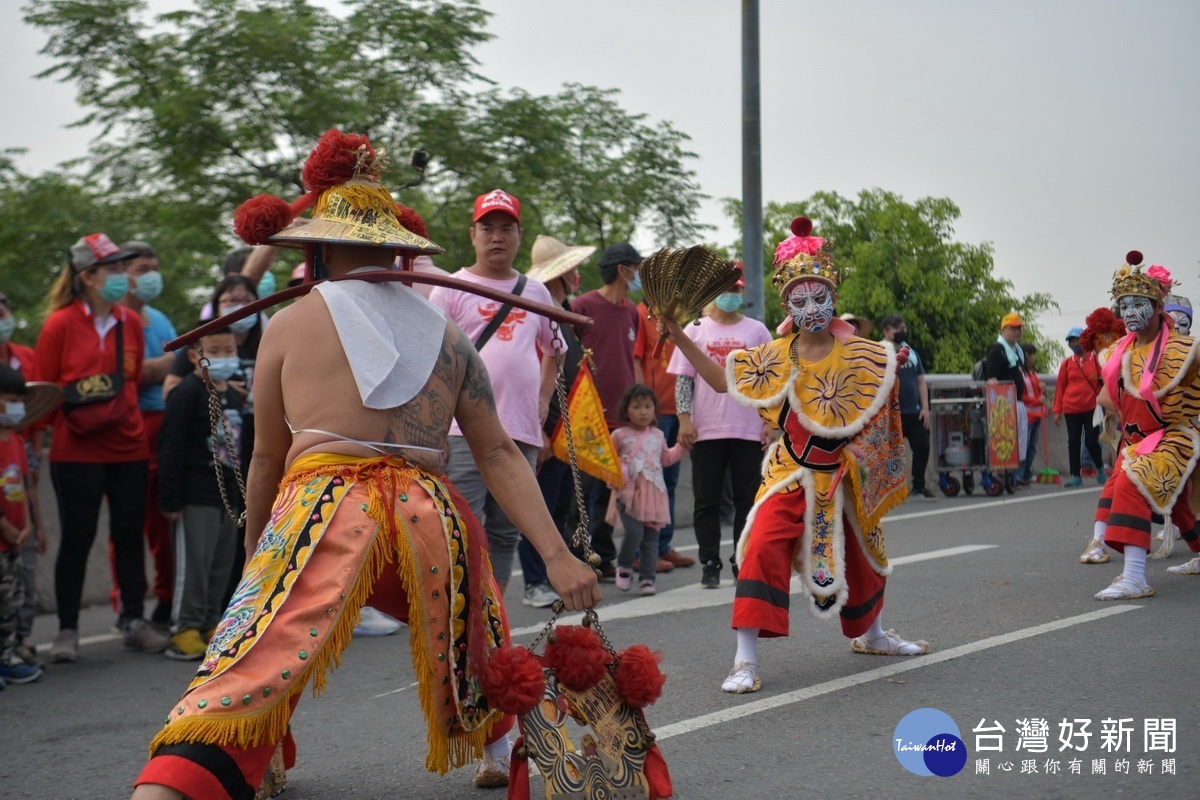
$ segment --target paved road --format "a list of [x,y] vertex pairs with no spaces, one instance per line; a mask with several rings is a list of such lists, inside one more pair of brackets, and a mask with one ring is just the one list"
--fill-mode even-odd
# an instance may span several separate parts
[[[657,598],[629,598],[606,586],[605,629],[618,647],[642,641],[666,652],[667,690],[649,715],[672,771],[678,799],[702,798],[887,797],[954,798],[1035,797],[1075,798],[1153,793],[1158,798],[1195,798],[1200,764],[1200,709],[1185,689],[1198,657],[1194,626],[1200,606],[1200,579],[1166,575],[1164,567],[1187,558],[1180,549],[1169,562],[1150,561],[1149,576],[1160,595],[1133,603],[1098,603],[1091,597],[1117,573],[1118,565],[1083,566],[1074,561],[1088,534],[1097,491],[1036,487],[1004,502],[981,498],[910,502],[894,513],[887,527],[890,553],[897,565],[889,584],[884,625],[932,643],[928,658],[894,659],[854,655],[836,625],[818,622],[795,597],[791,637],[763,642],[759,654],[765,689],[754,696],[730,696],[717,690],[733,658],[729,619],[732,585],[701,591],[696,568],[661,576]],[[54,668],[38,685],[12,687],[0,694],[0,728],[6,757],[0,763],[0,796],[7,798],[121,798],[145,757],[145,747],[195,666],[125,652],[106,630],[113,620],[105,609],[87,612],[83,634],[100,639],[85,646],[81,663]],[[300,800],[351,797],[396,800],[503,797],[470,788],[467,770],[441,778],[423,772],[424,740],[404,631],[394,637],[356,641],[323,698],[302,701],[293,724],[301,754],[285,798]],[[965,769],[949,779],[909,774],[893,755],[892,733],[907,712],[926,707],[941,709],[956,722],[970,754]],[[1048,720],[1048,753],[1017,752],[1017,720]],[[1145,751],[1145,720],[1176,719],[1175,753]],[[1133,719],[1129,751],[1117,755],[1101,748],[1102,720]],[[1091,719],[1092,737],[1084,751],[1059,751],[1060,720]],[[519,641],[528,641],[547,614],[522,607],[514,584],[510,613]],[[977,752],[976,725],[1003,725],[1002,752]],[[52,638],[53,620],[38,620],[39,641]],[[1174,758],[1176,775],[1161,775],[1163,758]],[[1046,758],[1060,760],[1059,774],[1045,774]],[[1038,774],[1021,774],[1023,760],[1035,760]],[[978,774],[977,759],[987,758],[991,774]],[[1129,760],[1129,774],[1115,774],[1121,758]],[[1069,774],[1071,758],[1079,758],[1081,774]],[[1093,774],[1093,761],[1102,759],[1106,774]]]

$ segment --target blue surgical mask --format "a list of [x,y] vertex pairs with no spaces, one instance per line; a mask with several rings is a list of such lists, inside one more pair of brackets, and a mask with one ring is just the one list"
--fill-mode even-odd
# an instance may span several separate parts
[[[237,334],[247,333],[254,327],[257,322],[257,315],[251,315],[231,323],[229,327]],[[221,310],[218,316],[223,316],[231,314],[244,308],[243,304]]]
[[1084,351],[1082,345],[1078,344],[1072,344],[1068,346],[1074,354],[1078,356],[1082,356]]
[[163,288],[163,279],[161,273],[156,270],[137,276],[136,281],[136,285],[132,290],[132,294],[137,298],[144,303],[148,303],[159,297]]
[[124,273],[108,275],[103,286],[99,291],[101,299],[109,303],[115,303],[128,294],[129,290],[129,283],[128,278]]
[[275,292],[277,286],[276,279],[273,273],[268,270],[262,277],[258,285],[258,294],[260,298]]
[[640,271],[636,271],[634,275],[633,279],[628,282],[628,290],[631,292],[636,292],[642,290],[642,281]]
[[715,301],[716,306],[721,310],[728,313],[736,312],[743,305],[743,295],[736,293],[725,293],[718,296]]
[[15,427],[21,423],[26,415],[25,403],[21,402],[6,402],[4,405],[4,412],[0,414],[0,427],[10,428]]
[[209,364],[208,371],[211,378],[215,381],[226,381],[239,371],[241,366],[241,362],[239,358],[235,357],[215,358],[209,359]]
[[3,319],[0,319],[0,343],[6,343],[10,340],[12,335],[15,330],[16,324],[15,319],[11,315]]

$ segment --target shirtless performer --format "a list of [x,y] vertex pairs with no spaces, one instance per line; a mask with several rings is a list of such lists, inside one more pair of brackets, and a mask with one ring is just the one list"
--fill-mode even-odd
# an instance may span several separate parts
[[[136,781],[135,800],[253,798],[281,741],[285,760],[295,760],[287,724],[309,679],[320,692],[328,670],[337,665],[365,602],[407,622],[429,745],[426,768],[442,773],[481,757],[475,785],[502,786],[508,782],[508,732],[514,720],[491,708],[479,689],[478,672],[488,652],[506,640],[505,619],[478,523],[465,515],[443,476],[447,431],[457,419],[489,488],[546,561],[549,580],[568,609],[588,609],[601,600],[594,571],[571,555],[542,502],[535,478],[497,418],[488,377],[479,355],[458,328],[413,290],[399,283],[329,282],[275,315],[263,339],[256,368],[257,437],[248,482],[246,548],[253,556],[193,680],[151,745],[151,759]],[[389,192],[376,181],[377,157],[366,137],[329,131],[310,156],[303,173],[315,206],[309,225],[287,224],[307,203],[255,197],[235,214],[239,234],[250,243],[302,244],[318,278],[387,267],[396,255],[438,251],[435,245],[399,226]]]

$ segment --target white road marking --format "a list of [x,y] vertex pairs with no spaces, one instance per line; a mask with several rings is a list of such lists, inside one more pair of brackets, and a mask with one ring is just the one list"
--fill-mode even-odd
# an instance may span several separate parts
[[[90,636],[80,637],[77,643],[81,646],[101,643],[119,640],[123,638],[121,634],[107,633]],[[39,653],[47,652],[51,647],[53,643],[44,643],[36,646],[35,650]]]
[[1096,621],[1142,608],[1140,605],[1119,605],[1015,631],[922,656],[912,657],[899,657],[891,664],[771,697],[659,727],[655,731],[658,741],[700,730],[710,727],[895,675],[930,666],[1078,625]]
[[[697,583],[664,592],[651,598],[633,597],[629,600],[605,608],[602,615],[605,622],[621,619],[629,619],[674,612],[727,605],[733,602],[734,580],[724,580],[719,589],[706,589]],[[954,556],[995,548],[997,545],[965,545],[903,556],[891,559],[891,565],[901,565]],[[512,630],[509,635],[514,638],[539,633],[544,627],[544,622]],[[572,614],[559,618],[559,624],[578,624],[582,619],[582,614]],[[793,576],[790,588],[791,594],[799,594],[801,589],[798,576]]]
[[406,691],[419,685],[416,681],[405,686],[399,688],[375,695],[370,699],[377,699]]

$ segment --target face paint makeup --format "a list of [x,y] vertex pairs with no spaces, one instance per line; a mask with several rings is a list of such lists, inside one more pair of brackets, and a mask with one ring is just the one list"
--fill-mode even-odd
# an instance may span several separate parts
[[1190,335],[1192,320],[1187,314],[1181,311],[1168,311],[1175,320],[1175,330],[1183,335]]
[[1155,309],[1154,303],[1148,298],[1136,296],[1125,296],[1118,299],[1118,311],[1127,330],[1135,333],[1146,329],[1149,325]]
[[798,328],[813,333],[824,331],[830,324],[834,315],[834,294],[824,282],[812,280],[806,280],[798,283],[788,294],[787,306],[794,325]]

